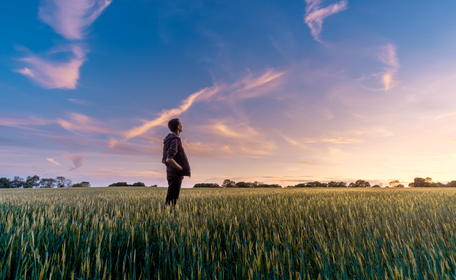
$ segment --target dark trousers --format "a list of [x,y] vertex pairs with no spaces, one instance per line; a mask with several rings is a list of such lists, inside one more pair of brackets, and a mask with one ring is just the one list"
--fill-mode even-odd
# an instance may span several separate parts
[[177,202],[179,195],[183,178],[183,176],[176,176],[167,174],[168,188],[168,190],[166,198],[165,206],[169,206],[171,204],[174,206]]

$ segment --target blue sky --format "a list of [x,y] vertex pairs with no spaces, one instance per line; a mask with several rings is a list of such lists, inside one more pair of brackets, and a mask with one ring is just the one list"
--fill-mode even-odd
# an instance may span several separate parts
[[432,3],[409,1],[113,1],[87,0],[75,1],[48,0],[44,1],[10,1],[0,4],[0,38],[0,177],[35,175],[46,177],[64,176],[77,181],[87,180],[97,187],[120,181],[165,185],[164,167],[160,162],[162,141],[167,133],[166,121],[173,117],[180,117],[184,127],[182,138],[192,166],[193,177],[184,181],[187,188],[198,182],[222,182],[226,177],[236,181],[258,181],[290,185],[305,181],[354,180],[360,179],[384,183],[394,179],[407,183],[419,176],[441,181],[455,180],[456,135],[452,123],[456,117],[455,82],[456,74],[455,3],[451,1]]

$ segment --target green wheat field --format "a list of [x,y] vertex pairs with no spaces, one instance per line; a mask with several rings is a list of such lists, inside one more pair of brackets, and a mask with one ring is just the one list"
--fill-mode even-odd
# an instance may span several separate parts
[[50,189],[0,190],[0,279],[456,279],[456,190],[443,188],[397,189],[182,189],[177,208],[173,211],[163,209],[167,188],[127,188]]

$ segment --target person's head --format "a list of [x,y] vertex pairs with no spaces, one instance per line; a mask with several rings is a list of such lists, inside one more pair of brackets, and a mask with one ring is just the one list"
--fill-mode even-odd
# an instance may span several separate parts
[[178,132],[178,133],[182,132],[182,126],[178,118],[173,118],[175,119],[171,119],[168,123],[168,128],[169,128],[171,132],[175,133]]

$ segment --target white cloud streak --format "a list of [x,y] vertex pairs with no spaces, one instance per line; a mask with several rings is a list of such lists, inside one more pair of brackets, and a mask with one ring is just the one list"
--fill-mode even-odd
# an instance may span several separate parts
[[390,43],[385,46],[381,47],[380,51],[377,55],[378,60],[386,65],[384,73],[382,73],[382,82],[384,86],[385,91],[389,90],[396,84],[394,79],[397,72],[400,66],[397,57],[396,50],[396,46]]
[[63,0],[45,0],[44,5],[39,8],[39,16],[41,20],[52,27],[55,32],[70,40],[79,40],[83,39],[85,31],[101,14],[105,8],[111,4],[112,0],[79,0],[75,1]]
[[57,62],[44,59],[32,54],[19,60],[27,64],[27,67],[15,70],[14,71],[24,75],[25,76],[36,82],[43,87],[49,89],[75,89],[79,78],[79,69],[85,60],[85,51],[78,46],[71,46],[70,51],[73,57],[68,62]]
[[60,163],[56,162],[53,158],[46,158],[46,160],[58,166],[60,166]]
[[[44,4],[39,9],[39,16],[41,20],[51,26],[55,32],[70,40],[82,40],[88,27],[98,18],[103,11],[113,0],[44,0]],[[20,69],[12,70],[27,77],[36,82],[43,87],[49,89],[75,89],[79,78],[79,69],[86,59],[85,55],[86,51],[73,43],[68,45],[72,56],[65,62],[54,61],[32,54],[19,60],[25,63],[26,67]]]
[[339,2],[328,6],[323,8],[320,8],[321,0],[305,0],[306,4],[307,4],[306,8],[306,12],[304,18],[305,23],[308,25],[311,30],[311,34],[314,39],[315,40],[321,43],[320,35],[322,28],[323,20],[327,17],[347,9],[348,2],[345,0]]
[[192,94],[184,100],[179,107],[167,110],[163,110],[157,118],[142,125],[134,128],[125,133],[125,137],[127,140],[141,135],[148,131],[152,128],[158,126],[163,125],[168,122],[171,118],[175,117],[181,114],[190,108],[192,104],[196,102],[205,100],[209,98],[220,91],[222,87],[218,85],[214,85],[213,87],[203,89],[197,92]]
[[29,130],[35,130],[32,128],[29,127],[31,126],[43,126],[51,124],[55,123],[54,122],[53,120],[44,119],[40,119],[32,117],[33,118],[27,119],[22,119],[4,118],[0,118],[0,126],[5,126],[12,127]]
[[[181,105],[179,107],[167,110],[163,110],[158,117],[126,132],[125,137],[126,140],[142,135],[154,127],[165,125],[171,118],[176,117],[186,111],[195,103],[205,101],[216,95],[219,95],[219,101],[227,98],[242,99],[252,98],[259,95],[259,93],[251,92],[254,88],[260,87],[282,76],[285,72],[276,72],[269,68],[263,75],[255,78],[250,75],[248,77],[241,80],[230,85],[215,84],[214,86],[204,89],[192,94],[182,101]],[[109,146],[109,147],[113,147],[117,142],[111,140]]]
[[56,121],[60,126],[69,131],[77,135],[80,132],[91,132],[105,134],[114,134],[118,135],[120,133],[116,130],[108,127],[104,124],[94,120],[85,115],[77,113],[70,113],[71,120],[66,120],[59,118]]

